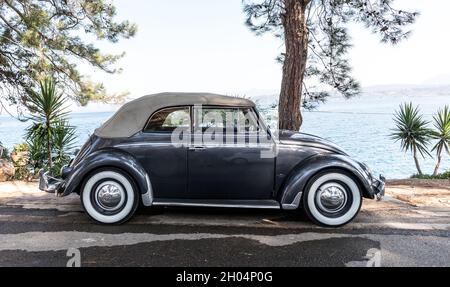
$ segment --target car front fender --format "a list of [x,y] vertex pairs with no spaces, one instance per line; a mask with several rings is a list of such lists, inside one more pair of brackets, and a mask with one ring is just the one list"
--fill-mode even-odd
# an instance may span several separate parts
[[85,177],[85,176],[96,169],[106,167],[112,167],[120,169],[128,173],[135,181],[142,195],[143,203],[147,206],[152,204],[153,194],[150,180],[146,171],[132,155],[122,150],[111,148],[99,150],[89,155],[76,165],[67,177],[62,196],[65,196],[73,192],[78,192]]
[[291,172],[282,187],[279,200],[283,209],[295,209],[299,207],[302,194],[310,178],[319,172],[326,169],[338,169],[346,171],[354,175],[361,187],[363,197],[369,198],[373,199],[375,195],[372,186],[372,177],[369,172],[364,170],[362,166],[356,161],[345,155],[333,154],[322,154],[309,157],[298,164]]

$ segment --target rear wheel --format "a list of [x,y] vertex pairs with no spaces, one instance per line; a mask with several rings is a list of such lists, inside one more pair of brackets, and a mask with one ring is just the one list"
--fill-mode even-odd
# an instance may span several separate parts
[[336,227],[344,225],[351,221],[359,212],[362,202],[362,198],[360,188],[353,176],[348,173],[338,170],[328,170],[319,173],[312,178],[305,189],[305,193],[303,197],[303,206],[306,213],[311,220],[321,225],[325,226]]
[[105,168],[94,172],[87,177],[81,189],[81,200],[83,208],[90,217],[99,223],[108,224],[117,224],[124,223],[132,217],[138,207],[139,199],[136,186],[131,178],[126,174],[118,169],[110,168]]

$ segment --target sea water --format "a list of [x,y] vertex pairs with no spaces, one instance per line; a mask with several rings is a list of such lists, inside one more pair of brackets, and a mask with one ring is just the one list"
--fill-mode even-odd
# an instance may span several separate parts
[[[310,112],[304,110],[303,115],[304,122],[300,131],[317,135],[330,140],[341,146],[353,157],[368,164],[374,172],[383,174],[388,178],[407,178],[416,172],[414,162],[410,153],[404,153],[400,148],[400,144],[393,141],[389,136],[394,127],[393,114],[400,103],[411,101],[419,105],[424,114],[424,118],[431,121],[432,115],[438,108],[450,103],[450,96],[446,94],[430,96],[426,94],[414,92],[413,96],[404,91],[404,96],[399,96],[399,92],[392,94],[388,92],[374,92],[350,100],[334,97],[314,111]],[[70,124],[76,127],[77,139],[77,145],[82,145],[92,132],[111,116],[113,112],[98,112],[96,113],[73,113],[70,117]],[[15,144],[23,142],[23,136],[26,128],[31,122],[21,122],[7,115],[0,115],[0,140],[6,147],[10,148]],[[435,160],[429,157],[421,160],[423,172],[432,173]],[[441,170],[450,170],[450,159],[449,155],[444,155],[444,159],[441,165]]]

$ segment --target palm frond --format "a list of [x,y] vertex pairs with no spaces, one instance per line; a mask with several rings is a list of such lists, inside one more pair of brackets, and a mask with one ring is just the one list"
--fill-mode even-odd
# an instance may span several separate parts
[[432,151],[436,151],[437,154],[441,154],[444,149],[450,155],[450,110],[448,106],[443,107],[445,108],[439,110],[437,114],[433,116],[434,123],[433,124],[435,129],[432,134],[432,138],[438,140],[432,149]]
[[401,105],[399,110],[395,112],[394,119],[395,127],[390,135],[390,136],[395,142],[400,141],[401,148],[405,151],[412,151],[417,150],[423,158],[426,155],[431,156],[427,148],[432,136],[432,131],[428,127],[429,121],[424,120],[420,112],[419,107],[413,107],[412,103],[406,103]]

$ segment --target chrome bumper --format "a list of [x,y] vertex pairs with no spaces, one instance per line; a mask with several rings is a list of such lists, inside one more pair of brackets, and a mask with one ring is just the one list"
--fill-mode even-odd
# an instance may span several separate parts
[[381,200],[382,198],[385,194],[385,178],[382,174],[381,176],[380,174],[379,179],[374,178],[372,181],[372,188],[374,192],[375,196],[377,200]]
[[64,180],[52,177],[48,175],[48,172],[44,172],[42,169],[39,173],[39,189],[46,192],[51,193],[55,193],[55,195],[59,194],[60,190],[64,183]]

